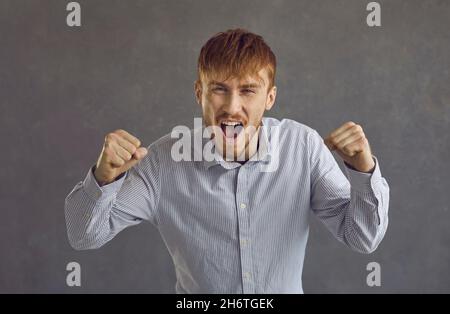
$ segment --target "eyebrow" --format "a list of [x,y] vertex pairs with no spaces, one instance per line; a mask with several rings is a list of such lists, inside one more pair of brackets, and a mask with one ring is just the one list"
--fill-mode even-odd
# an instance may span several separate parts
[[[249,83],[245,84],[239,85],[239,88],[260,88],[261,86],[260,84],[252,83]],[[228,85],[225,84],[220,82],[214,81],[210,81],[208,85],[210,86],[213,85],[217,85],[219,86],[228,88]]]

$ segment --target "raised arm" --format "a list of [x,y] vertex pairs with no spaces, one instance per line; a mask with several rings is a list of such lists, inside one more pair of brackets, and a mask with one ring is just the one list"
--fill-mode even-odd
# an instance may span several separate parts
[[74,249],[81,250],[99,248],[110,240],[122,230],[130,226],[137,224],[146,219],[156,225],[156,210],[159,199],[159,167],[157,153],[150,148],[140,147],[140,141],[126,131],[118,130],[107,135],[100,155],[96,165],[89,170],[84,180],[78,183],[65,199],[65,216],[69,242]]
[[[311,209],[336,238],[354,250],[364,253],[371,253],[376,249],[383,238],[388,224],[389,186],[381,174],[378,160],[368,151],[370,160],[366,157],[350,164],[351,158],[344,158],[347,177],[343,174],[330,151],[318,133],[314,131],[309,134],[309,138],[311,173]],[[339,149],[340,155],[348,154],[355,157],[356,151],[363,151],[355,142],[366,143],[358,134],[352,133],[352,129],[347,129],[347,135],[337,132],[332,135],[342,134],[337,138],[329,137],[324,141],[333,149]],[[351,127],[350,123],[345,127]],[[357,169],[355,165],[362,168]]]

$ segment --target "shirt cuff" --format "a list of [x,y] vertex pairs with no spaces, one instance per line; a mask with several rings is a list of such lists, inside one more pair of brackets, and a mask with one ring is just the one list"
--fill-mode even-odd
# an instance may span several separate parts
[[362,172],[352,169],[344,162],[345,168],[346,173],[352,187],[358,190],[366,191],[368,187],[374,188],[375,183],[381,181],[382,176],[381,175],[378,159],[372,155],[373,159],[375,163],[375,167],[372,173],[368,173]]
[[126,176],[127,172],[120,175],[115,181],[105,185],[101,186],[98,183],[94,175],[95,164],[94,166],[90,168],[83,182],[83,186],[84,190],[92,200],[96,202],[101,199],[106,199],[112,196],[115,196],[120,189]]

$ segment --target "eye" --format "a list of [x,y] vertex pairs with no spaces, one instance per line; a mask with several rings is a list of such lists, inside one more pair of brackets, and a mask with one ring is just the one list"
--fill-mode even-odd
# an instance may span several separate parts
[[226,90],[225,88],[221,87],[216,87],[211,90],[214,92],[225,92]]
[[242,93],[246,94],[250,94],[253,93],[254,94],[255,93],[254,90],[248,89],[244,89],[243,88]]

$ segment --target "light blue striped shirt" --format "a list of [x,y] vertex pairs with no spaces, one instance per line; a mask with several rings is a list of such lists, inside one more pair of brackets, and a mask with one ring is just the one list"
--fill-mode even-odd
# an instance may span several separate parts
[[[310,212],[317,216],[338,240],[357,251],[367,253],[374,251],[382,240],[388,224],[389,186],[381,174],[378,160],[374,157],[376,165],[372,174],[355,171],[345,165],[346,178],[320,136],[314,129],[289,119],[263,118],[263,125],[279,127],[279,146],[274,147],[270,132],[261,134],[258,147],[261,157],[243,164],[221,160],[207,161],[174,161],[171,155],[172,145],[178,140],[166,135],[149,146],[149,154],[117,180],[99,188],[91,168],[83,181],[78,183],[64,201],[69,243],[78,250],[99,248],[122,230],[144,220],[149,221],[158,229],[174,263],[177,281],[175,287],[177,293],[302,293],[302,271],[309,228],[308,224]],[[273,161],[274,149],[279,149],[276,171],[261,171],[264,165]]]

